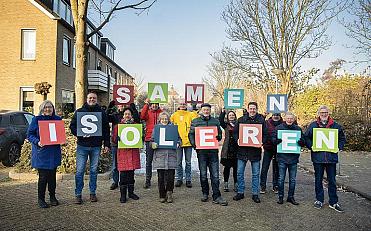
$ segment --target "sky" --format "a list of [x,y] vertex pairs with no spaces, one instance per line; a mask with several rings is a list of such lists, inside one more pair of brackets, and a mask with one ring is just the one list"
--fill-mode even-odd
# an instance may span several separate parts
[[[116,47],[115,56],[115,61],[132,76],[144,78],[144,82],[166,82],[173,86],[183,95],[185,83],[202,83],[202,78],[208,76],[207,67],[212,61],[210,53],[220,50],[224,43],[230,44],[225,31],[226,25],[220,16],[229,1],[223,0],[158,0],[149,11],[138,16],[131,10],[117,12],[112,20],[102,30],[104,36],[109,38]],[[336,22],[330,26],[328,33],[332,37],[334,45],[319,57],[312,60],[306,60],[301,63],[304,70],[313,67],[321,68],[321,74],[330,62],[338,58],[346,60],[354,60],[353,51],[343,45],[353,43],[345,34],[344,28]],[[349,64],[344,67],[349,72],[359,72],[364,66],[353,68],[354,64]]]

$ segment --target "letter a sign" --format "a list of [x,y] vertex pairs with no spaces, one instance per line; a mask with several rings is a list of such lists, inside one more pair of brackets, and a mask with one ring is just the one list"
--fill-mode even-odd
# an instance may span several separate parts
[[166,83],[148,83],[148,96],[150,100],[151,103],[167,103],[168,101],[168,84]]
[[195,129],[195,133],[196,149],[218,149],[218,141],[216,137],[218,133],[217,128],[218,127],[211,126],[209,127],[196,127]]
[[239,134],[238,145],[241,146],[257,147],[261,147],[262,145],[262,125],[260,124],[240,124],[239,129]]
[[134,92],[134,86],[124,85],[114,85],[113,88],[113,98],[117,105],[122,104],[130,104],[134,102],[134,96],[133,98]]
[[316,152],[320,151],[324,151],[336,153],[339,151],[338,144],[338,129],[318,128],[314,128],[313,131],[313,143],[312,150]]
[[62,120],[46,120],[44,121],[38,121],[39,128],[40,140],[41,144],[45,145],[49,145],[64,144],[66,141],[66,136],[65,132],[64,123]]
[[185,102],[188,103],[204,103],[204,84],[185,84]]
[[141,148],[143,147],[142,134],[142,124],[119,124],[118,127],[118,136],[120,137],[120,141],[118,143],[118,147],[119,149],[126,148]]

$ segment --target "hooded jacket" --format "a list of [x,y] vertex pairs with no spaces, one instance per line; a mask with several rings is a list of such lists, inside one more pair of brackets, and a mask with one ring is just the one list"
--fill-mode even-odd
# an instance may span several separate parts
[[189,111],[183,110],[178,110],[172,114],[170,118],[170,120],[173,124],[178,126],[178,132],[181,138],[181,146],[184,147],[189,147],[192,145],[191,144],[189,140],[188,135],[190,128],[192,120],[198,116],[194,113]]
[[152,134],[154,126],[157,124],[159,115],[162,111],[160,108],[156,110],[149,109],[149,105],[150,104],[146,103],[143,108],[140,115],[140,119],[145,121],[146,122],[145,135],[145,141],[149,142],[151,139]]

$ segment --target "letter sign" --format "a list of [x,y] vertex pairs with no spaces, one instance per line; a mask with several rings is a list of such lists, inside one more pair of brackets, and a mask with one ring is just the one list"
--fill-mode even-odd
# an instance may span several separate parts
[[123,104],[130,104],[134,102],[134,86],[124,85],[114,85],[113,88],[113,98],[116,103],[116,105]]
[[42,145],[49,145],[64,144],[66,141],[66,137],[64,123],[62,120],[45,120],[41,121],[41,119],[38,123],[39,129],[40,141]]
[[216,137],[218,134],[217,127],[211,126],[209,127],[196,127],[195,129],[195,133],[196,149],[218,149],[218,141]]
[[77,136],[102,136],[102,113],[100,112],[77,112]]
[[261,147],[262,145],[262,125],[260,124],[240,124],[239,127],[239,134],[238,145],[241,146],[257,147]]

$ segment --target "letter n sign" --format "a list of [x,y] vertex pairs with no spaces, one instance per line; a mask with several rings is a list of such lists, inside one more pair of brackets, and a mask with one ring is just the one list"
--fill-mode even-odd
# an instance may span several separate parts
[[168,84],[166,83],[148,83],[148,97],[152,103],[167,103],[168,101]]
[[119,124],[118,127],[118,136],[120,137],[120,141],[118,143],[118,147],[119,149],[128,148],[141,148],[143,147],[142,134],[142,124]]
[[272,113],[280,113],[288,111],[288,104],[287,95],[285,94],[270,94],[268,95],[267,96],[267,112]]
[[124,85],[114,85],[113,88],[113,98],[117,105],[122,104],[130,104],[134,102],[134,86]]
[[225,108],[232,109],[241,108],[243,107],[244,99],[244,90],[242,89],[225,89],[224,92],[224,104]]
[[218,149],[218,141],[216,137],[218,133],[217,128],[218,127],[212,126],[208,127],[196,127],[195,129],[195,133],[196,149]]
[[318,128],[314,128],[313,131],[313,141],[312,150],[316,152],[323,151],[331,152],[336,153],[339,151],[338,144],[338,129]]
[[64,123],[62,120],[46,120],[42,121],[38,121],[40,140],[41,144],[45,145],[49,145],[64,144],[66,141],[66,136],[65,132]]
[[177,145],[179,137],[178,130],[178,126],[174,125],[156,125],[153,131],[154,142],[158,144],[158,148],[177,149]]
[[188,103],[204,103],[204,84],[185,84],[185,102]]
[[262,125],[260,124],[240,124],[239,127],[239,134],[238,145],[241,146],[257,147],[261,147],[262,145]]
[[100,112],[77,112],[77,136],[102,136],[102,113]]

